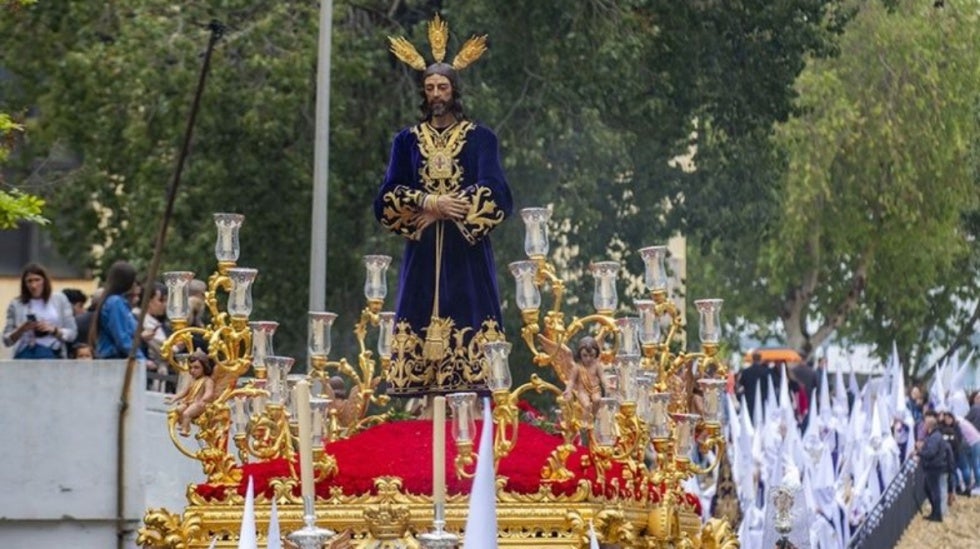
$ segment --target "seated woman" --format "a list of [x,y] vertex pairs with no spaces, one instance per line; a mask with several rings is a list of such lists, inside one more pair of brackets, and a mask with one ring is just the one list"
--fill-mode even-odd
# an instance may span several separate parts
[[77,331],[72,307],[66,296],[60,292],[53,292],[50,277],[42,266],[32,263],[24,267],[21,277],[20,295],[12,300],[6,312],[6,323],[3,333],[3,341],[6,346],[15,346],[14,359],[53,359],[62,357],[66,342],[74,341]]

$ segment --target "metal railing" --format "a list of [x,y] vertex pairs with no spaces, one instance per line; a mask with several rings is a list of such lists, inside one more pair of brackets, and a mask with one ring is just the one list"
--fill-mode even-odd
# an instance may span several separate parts
[[897,543],[919,509],[924,498],[924,474],[917,458],[912,458],[905,461],[900,470],[875,505],[868,513],[864,521],[853,535],[849,545],[849,549],[878,549],[894,547]]

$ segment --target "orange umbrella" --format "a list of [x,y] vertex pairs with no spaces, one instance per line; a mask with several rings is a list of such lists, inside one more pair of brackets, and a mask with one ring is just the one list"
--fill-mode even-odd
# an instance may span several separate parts
[[758,348],[749,350],[745,355],[743,359],[744,363],[752,363],[752,354],[757,353],[761,354],[761,360],[764,362],[776,362],[799,363],[804,360],[796,350],[789,348]]

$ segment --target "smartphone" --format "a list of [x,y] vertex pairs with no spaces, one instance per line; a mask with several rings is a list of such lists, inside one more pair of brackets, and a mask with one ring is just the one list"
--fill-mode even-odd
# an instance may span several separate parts
[[[49,332],[43,331],[35,328],[34,332],[35,336],[40,337],[44,336],[49,335]],[[37,322],[36,314],[27,314],[27,318],[29,322]]]

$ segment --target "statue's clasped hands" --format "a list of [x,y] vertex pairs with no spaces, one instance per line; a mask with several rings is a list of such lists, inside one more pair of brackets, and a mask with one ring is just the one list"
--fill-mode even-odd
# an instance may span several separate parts
[[418,216],[418,223],[419,229],[423,229],[435,222],[439,220],[464,220],[469,209],[469,204],[467,200],[457,195],[437,195],[431,194],[426,196],[423,202],[422,209]]

